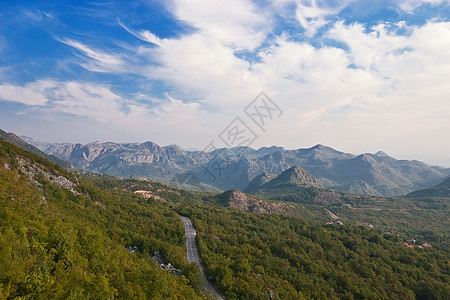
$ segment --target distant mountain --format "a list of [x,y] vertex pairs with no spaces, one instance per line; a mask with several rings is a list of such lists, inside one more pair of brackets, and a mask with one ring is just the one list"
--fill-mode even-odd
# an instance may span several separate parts
[[244,191],[248,193],[253,193],[255,192],[263,186],[263,185],[277,177],[277,175],[273,174],[269,174],[264,172],[254,178],[249,184]]
[[45,153],[34,146],[28,143],[13,133],[8,133],[0,129],[0,138],[2,138],[6,141],[15,145],[23,149],[31,152],[45,158],[54,163],[66,168],[68,168],[72,167],[72,164],[68,161],[63,160],[52,155]]
[[[203,178],[207,183],[223,189],[229,189],[233,188],[246,189],[251,180],[262,173],[273,174],[279,174],[293,166],[300,166],[316,178],[325,187],[337,190],[375,195],[392,196],[403,195],[411,191],[432,186],[446,178],[450,173],[450,169],[429,166],[421,162],[415,161],[397,160],[383,153],[355,155],[344,153],[322,145],[318,145],[312,148],[304,149],[279,151],[254,159],[243,157],[237,160],[233,160],[226,165],[220,176],[213,178]],[[201,169],[195,175],[201,176]]]
[[405,196],[411,198],[434,197],[439,197],[450,198],[450,177],[445,180],[439,184],[430,188],[417,191],[408,194],[408,195]]
[[355,194],[362,194],[367,195],[382,196],[380,192],[379,192],[372,186],[363,180],[360,180],[362,181],[350,183],[344,186],[340,187],[342,190]]
[[182,178],[181,184],[202,183],[224,190],[237,189],[251,191],[250,182],[262,173],[277,175],[294,166],[300,166],[315,178],[326,188],[364,194],[388,196],[404,195],[413,191],[430,187],[440,182],[450,175],[450,169],[436,167],[417,161],[398,160],[381,151],[374,154],[369,153],[358,155],[341,152],[323,145],[317,145],[311,148],[292,150],[286,150],[280,147],[264,147],[256,150],[249,147],[223,148],[206,153],[201,151],[187,151],[176,145],[161,147],[153,142],[120,144],[116,143],[64,144],[32,143],[47,153],[69,161],[76,167],[92,172],[97,172],[121,177],[142,176],[152,179],[158,179],[178,181]]
[[[251,190],[252,195],[261,196],[270,199],[299,203],[327,205],[341,203],[341,195],[337,192],[323,188],[319,181],[306,171],[298,166],[294,166],[272,179],[266,182],[258,187],[255,181],[250,182],[249,187],[245,190]],[[256,177],[256,179],[265,177],[261,175]]]
[[302,168],[298,166],[295,166],[285,171],[278,176],[272,180],[266,183],[265,186],[274,186],[283,185],[287,184],[300,186],[305,187],[311,187],[309,186],[318,187],[322,187],[319,181],[306,171]]
[[245,191],[248,191],[250,193],[256,193],[262,190],[269,190],[281,188],[283,189],[291,187],[317,187],[321,188],[322,186],[318,180],[316,179],[304,169],[298,166],[294,166],[277,176],[272,174],[263,173],[254,178],[249,184]]

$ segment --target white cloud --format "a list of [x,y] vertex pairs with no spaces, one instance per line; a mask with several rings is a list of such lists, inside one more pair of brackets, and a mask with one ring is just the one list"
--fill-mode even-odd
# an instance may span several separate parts
[[445,3],[449,4],[450,2],[449,0],[400,0],[398,4],[401,9],[410,13],[415,9],[420,6],[425,4],[438,5],[444,3]]
[[[282,118],[273,123],[273,129],[262,135],[259,144],[277,144],[289,147],[296,147],[324,143],[348,151],[363,152],[381,148],[391,153],[405,153],[412,147],[425,151],[428,144],[439,144],[443,154],[450,146],[443,130],[436,133],[436,128],[450,128],[447,79],[450,74],[450,22],[430,22],[422,26],[408,26],[404,21],[393,24],[382,23],[369,29],[363,24],[338,22],[325,34],[325,38],[334,39],[348,46],[348,51],[335,47],[314,47],[306,42],[293,41],[287,34],[266,39],[273,22],[271,13],[263,12],[249,1],[181,1],[173,1],[172,11],[175,16],[197,29],[179,38],[161,39],[149,31],[132,31],[123,25],[121,26],[140,39],[155,45],[143,45],[124,54],[97,50],[78,42],[66,39],[66,43],[82,52],[87,60],[84,64],[88,69],[108,72],[137,74],[152,80],[161,80],[171,88],[172,92],[166,99],[158,99],[150,110],[142,102],[123,99],[110,91],[109,87],[85,86],[64,86],[64,101],[56,106],[61,111],[72,112],[95,118],[93,111],[105,111],[100,120],[117,124],[136,131],[148,129],[155,134],[155,141],[162,143],[176,142],[189,147],[200,147],[216,136],[261,91],[265,91],[285,112]],[[329,16],[342,9],[350,1],[342,1],[330,8],[319,1],[295,1],[297,5],[296,18],[311,36],[329,20]],[[250,63],[235,54],[241,50],[257,51],[257,62]],[[293,1],[279,0],[274,4],[276,10]],[[100,96],[92,97],[97,89]],[[406,33],[398,34],[399,27]],[[426,141],[417,146],[417,140]]]
[[93,71],[100,72],[120,72],[124,70],[126,63],[119,54],[110,54],[102,52],[103,51],[94,50],[80,42],[69,39],[64,39],[66,40],[61,40],[61,42],[74,48],[78,50],[83,53],[86,57],[90,58],[87,63],[83,65],[86,69]]
[[325,17],[329,15],[333,14],[333,11],[327,8],[320,8],[316,0],[312,0],[310,1],[302,1],[298,2],[297,7],[296,14],[297,18],[300,23],[306,30],[307,35],[310,36],[314,35],[318,29],[327,24],[328,22]]
[[448,139],[444,138],[443,128],[450,128],[450,106],[448,101],[449,91],[446,78],[450,78],[450,55],[447,50],[450,45],[450,22],[434,23],[430,22],[421,27],[411,27],[409,35],[405,36],[397,34],[385,26],[378,26],[367,31],[361,24],[344,25],[340,22],[329,32],[329,36],[347,44],[350,49],[348,53],[350,60],[360,68],[363,73],[372,75],[373,80],[382,81],[379,90],[369,92],[364,98],[372,97],[374,101],[368,103],[363,111],[352,111],[343,122],[337,122],[333,124],[334,129],[340,131],[336,133],[337,140],[345,138],[339,132],[352,132],[352,136],[361,141],[362,146],[374,148],[384,144],[393,153],[407,153],[408,149],[419,149],[425,153],[429,150],[430,145],[440,145],[439,149],[433,150],[443,154],[450,145]]
[[163,40],[159,38],[159,37],[147,30],[143,30],[139,31],[136,32],[130,29],[118,20],[118,24],[127,31],[133,35],[137,38],[143,41],[160,46],[162,45],[163,41]]
[[277,0],[274,4],[277,10],[282,11],[291,4],[295,4],[296,6],[295,15],[297,20],[304,29],[307,36],[310,37],[314,36],[319,29],[330,22],[329,17],[335,15],[348,5],[356,0],[340,0],[329,2],[331,1],[317,0]]
[[50,81],[41,80],[26,84],[22,86],[7,84],[0,85],[0,101],[5,101],[26,104],[29,109],[23,109],[19,114],[26,115],[30,113],[44,120],[60,123],[63,129],[66,125],[66,116],[76,117],[78,121],[78,129],[75,139],[84,140],[86,136],[91,136],[93,124],[101,128],[108,126],[108,132],[103,133],[115,139],[113,132],[120,132],[132,138],[137,138],[150,135],[161,144],[169,144],[173,142],[173,136],[180,134],[185,137],[179,139],[182,144],[191,142],[190,133],[205,133],[208,128],[207,124],[210,120],[207,112],[201,109],[198,103],[186,103],[169,96],[165,99],[155,101],[157,105],[150,108],[149,103],[140,99],[130,99],[124,98],[111,91],[110,86],[76,81]]
[[6,101],[20,103],[30,106],[38,106],[47,111],[62,112],[91,118],[103,122],[113,121],[117,114],[124,114],[121,109],[121,102],[125,102],[119,96],[110,91],[109,87],[102,85],[68,81],[70,82],[61,82],[49,80],[40,80],[20,86],[9,84],[0,85],[0,99]]
[[259,9],[252,1],[244,0],[230,0],[226,1],[218,0],[174,0],[172,9],[174,14],[178,19],[183,21],[198,29],[203,36],[218,41],[235,49],[247,49],[251,50],[260,45],[263,41],[270,27],[271,20],[268,18],[269,14],[265,11]]
[[0,100],[5,101],[12,102],[16,102],[28,105],[45,105],[48,101],[47,96],[55,86],[55,83],[51,81],[42,80],[35,82],[28,83],[24,86],[20,86],[9,84],[0,84]]

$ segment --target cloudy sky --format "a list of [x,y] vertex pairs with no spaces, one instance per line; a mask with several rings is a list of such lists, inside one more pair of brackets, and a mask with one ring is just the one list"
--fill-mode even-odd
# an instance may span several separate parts
[[[0,2],[0,128],[43,141],[88,143],[95,140],[125,142],[150,140],[162,145],[175,143],[187,148],[203,149],[211,140],[222,146],[218,137],[236,117],[257,135],[251,146],[277,145],[292,149],[324,144],[343,151],[355,153],[383,151],[400,158],[418,158],[433,163],[450,164],[450,0],[272,0],[214,0],[40,1],[17,1]],[[261,128],[244,112],[261,91],[273,101],[265,101],[278,107]]]

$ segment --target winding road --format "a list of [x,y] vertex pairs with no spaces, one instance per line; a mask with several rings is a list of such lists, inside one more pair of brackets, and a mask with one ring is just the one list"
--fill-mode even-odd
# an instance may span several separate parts
[[196,231],[192,224],[191,220],[188,217],[180,216],[184,226],[185,230],[186,239],[187,257],[188,262],[190,263],[194,262],[199,266],[201,271],[203,280],[206,284],[204,287],[206,291],[210,291],[214,295],[220,300],[224,300],[224,298],[218,293],[207,279],[200,262],[196,245],[195,239],[196,235]]

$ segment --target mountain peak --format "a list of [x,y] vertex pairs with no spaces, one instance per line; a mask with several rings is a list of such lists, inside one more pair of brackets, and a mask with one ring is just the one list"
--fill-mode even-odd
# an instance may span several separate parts
[[379,157],[392,157],[386,153],[382,151],[379,151],[375,153],[374,156]]
[[185,150],[184,149],[176,144],[172,144],[162,147],[162,149],[171,149],[175,151],[181,152]]
[[139,145],[141,147],[146,148],[150,150],[159,150],[160,152],[161,148],[161,147],[155,143],[150,141],[146,141],[148,142],[145,142]]
[[318,144],[314,146],[310,149],[321,150],[326,150],[333,149],[329,147],[321,144]]
[[298,166],[294,166],[280,174],[275,180],[279,183],[291,183],[304,186],[311,186],[322,187],[318,180],[312,176],[312,175],[302,168]]

